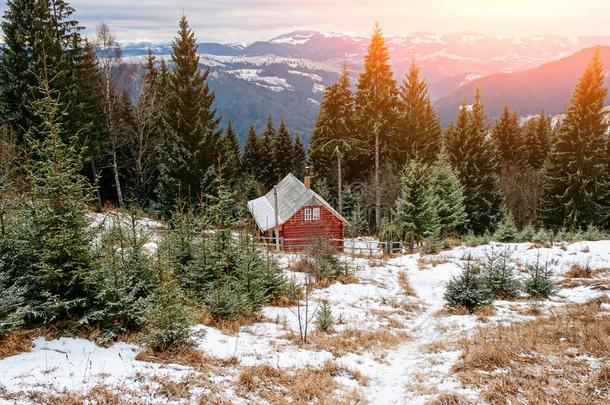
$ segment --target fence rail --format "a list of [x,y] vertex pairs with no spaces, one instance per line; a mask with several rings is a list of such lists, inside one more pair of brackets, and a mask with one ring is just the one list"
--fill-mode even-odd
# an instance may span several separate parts
[[[410,245],[404,241],[395,241],[387,242],[364,238],[345,238],[341,239],[329,238],[328,241],[335,246],[341,246],[342,252],[347,254],[373,256],[385,254],[394,254],[403,253],[410,250]],[[279,245],[275,237],[255,237],[257,245],[267,249],[274,249],[278,247],[283,250],[303,250],[312,244],[318,238],[279,238]]]

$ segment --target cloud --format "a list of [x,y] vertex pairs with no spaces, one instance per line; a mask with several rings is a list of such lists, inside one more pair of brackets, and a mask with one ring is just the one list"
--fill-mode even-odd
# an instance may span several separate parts
[[[200,41],[243,42],[265,39],[295,29],[315,29],[354,33],[369,33],[375,20],[381,21],[384,31],[390,35],[398,35],[423,30],[447,33],[475,30],[485,33],[505,35],[544,33],[560,33],[572,35],[597,34],[610,34],[608,27],[610,12],[610,2],[601,0],[464,0],[247,0],[72,0],[71,4],[78,10],[76,16],[88,29],[88,33],[93,32],[96,25],[103,21],[109,24],[121,40],[149,39],[157,41],[173,39],[179,17],[184,13],[188,15],[190,22]],[[0,9],[6,8],[5,2]]]

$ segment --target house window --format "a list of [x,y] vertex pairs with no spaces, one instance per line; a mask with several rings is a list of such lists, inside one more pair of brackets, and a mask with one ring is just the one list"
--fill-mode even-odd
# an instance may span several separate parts
[[313,221],[320,220],[320,208],[314,208],[313,211]]
[[304,211],[304,220],[307,221],[311,221],[312,213],[311,208],[306,208]]

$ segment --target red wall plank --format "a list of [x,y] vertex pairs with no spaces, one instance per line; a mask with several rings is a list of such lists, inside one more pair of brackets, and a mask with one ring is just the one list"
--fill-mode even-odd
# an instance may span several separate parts
[[[291,250],[300,250],[310,243],[314,239],[318,238],[339,239],[343,239],[343,233],[344,223],[325,207],[321,205],[315,206],[304,206],[282,226],[281,236],[284,240],[284,248]],[[320,208],[320,220],[313,220],[313,216],[311,221],[305,221],[304,216],[304,210],[309,207],[313,213],[313,208]],[[342,248],[342,241],[334,241],[333,244],[339,248]]]

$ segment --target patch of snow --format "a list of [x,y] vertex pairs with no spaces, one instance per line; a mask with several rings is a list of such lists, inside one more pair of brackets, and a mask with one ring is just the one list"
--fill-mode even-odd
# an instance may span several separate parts
[[322,78],[318,75],[312,73],[308,73],[300,71],[294,70],[288,70],[288,73],[296,75],[305,76],[310,78],[315,81],[322,81]]
[[315,93],[322,93],[325,91],[326,87],[323,85],[316,83],[312,85],[312,91]]
[[262,70],[256,69],[237,69],[227,71],[227,73],[231,74],[243,80],[248,81],[260,86],[268,88],[275,92],[281,92],[285,90],[293,90],[293,86],[290,85],[285,78],[283,78],[272,76],[261,76]]

